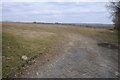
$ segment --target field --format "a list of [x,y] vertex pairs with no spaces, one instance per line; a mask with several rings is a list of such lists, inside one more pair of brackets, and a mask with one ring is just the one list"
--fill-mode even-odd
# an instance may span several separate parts
[[[89,28],[79,27],[75,27],[71,25],[52,24],[45,24],[27,23],[17,23],[7,22],[3,22],[2,28],[2,42],[2,58],[3,62],[2,67],[2,76],[3,78],[10,77],[14,77],[16,74],[24,72],[25,68],[26,67],[31,65],[34,64],[34,61],[39,58],[39,59],[46,55],[53,55],[53,56],[60,52],[65,43],[67,43],[68,39],[66,38],[66,34],[75,34],[84,36],[92,38],[97,40],[101,42],[107,42],[112,44],[117,45],[118,42],[117,33],[116,31],[108,29],[101,29]],[[26,60],[22,60],[21,57],[23,56],[27,56],[29,58]]]

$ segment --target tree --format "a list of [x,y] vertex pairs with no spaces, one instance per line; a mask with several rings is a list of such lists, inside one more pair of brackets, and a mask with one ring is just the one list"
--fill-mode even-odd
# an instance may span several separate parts
[[113,29],[117,29],[115,30],[120,31],[120,1],[116,1],[114,2],[110,2],[110,5],[108,7],[110,8],[111,12],[112,20],[115,25],[115,28]]
[[37,22],[32,22],[35,23]]

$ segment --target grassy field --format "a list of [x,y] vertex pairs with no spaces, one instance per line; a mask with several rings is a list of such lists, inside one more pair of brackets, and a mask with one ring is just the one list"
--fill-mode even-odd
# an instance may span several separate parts
[[[3,40],[2,51],[3,49],[2,56],[3,63],[2,67],[3,67],[2,75],[4,78],[7,77],[12,77],[17,73],[24,71],[24,67],[27,65],[31,65],[33,60],[39,58],[44,55],[48,54],[52,54],[55,48],[59,47],[61,47],[57,45],[61,44],[67,40],[64,35],[67,33],[68,34],[72,34],[70,33],[86,36],[97,39],[98,40],[102,41],[106,41],[110,43],[118,45],[117,44],[118,40],[117,38],[117,34],[114,30],[102,29],[87,28],[70,26],[70,25],[51,24],[42,24],[24,23],[14,23],[4,22],[2,28],[3,26],[2,35]],[[28,60],[22,60],[21,57],[24,56],[24,55],[28,57]],[[59,52],[58,50],[57,52]]]

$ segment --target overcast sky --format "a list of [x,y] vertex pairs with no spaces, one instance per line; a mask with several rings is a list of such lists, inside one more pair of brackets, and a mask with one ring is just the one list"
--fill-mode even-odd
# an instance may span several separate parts
[[3,2],[2,11],[2,20],[5,21],[15,21],[20,22],[18,21],[27,22],[34,22],[32,21],[41,22],[53,22],[70,23],[102,23],[107,24],[112,23],[112,21],[110,17],[109,18],[110,14],[107,9],[106,6],[108,3],[109,2]]

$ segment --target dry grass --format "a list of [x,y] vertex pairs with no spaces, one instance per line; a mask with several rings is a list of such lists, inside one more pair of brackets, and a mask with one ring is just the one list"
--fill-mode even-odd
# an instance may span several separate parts
[[[64,42],[64,35],[69,34],[75,33],[73,34],[75,34],[87,36],[98,40],[107,41],[112,43],[117,44],[118,39],[117,38],[116,32],[114,30],[100,29],[89,28],[77,27],[68,25],[52,24],[42,24],[24,23],[10,23],[6,22],[8,23],[3,23],[3,57],[3,77],[12,77],[17,73],[15,72],[20,72],[24,68],[26,64],[32,64],[28,62],[38,57],[40,58],[40,56],[45,55],[51,52],[52,49],[56,49],[54,48],[59,46],[56,45],[61,43]],[[25,61],[21,60],[21,56],[22,56],[25,55],[29,58],[28,61]],[[58,50],[57,52],[59,52]]]
[[[23,23],[20,27],[18,23],[3,23],[3,77],[9,77],[14,76],[16,72],[18,72],[22,70],[22,66],[24,68],[26,64],[31,64],[30,61],[31,61],[37,57],[39,57],[43,55],[47,55],[45,54],[50,53],[51,49],[55,47],[53,46],[56,46],[57,42],[59,41],[62,36],[61,36],[58,34],[51,32],[48,31],[39,27],[38,27],[33,26],[32,28],[30,24],[28,25],[25,24],[25,27]],[[25,61],[21,60],[21,56],[22,56],[25,55],[29,58],[28,61]],[[13,70],[14,68],[14,72]],[[61,37],[58,37],[59,36]]]

